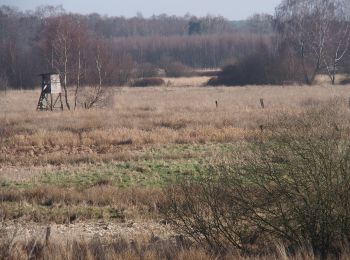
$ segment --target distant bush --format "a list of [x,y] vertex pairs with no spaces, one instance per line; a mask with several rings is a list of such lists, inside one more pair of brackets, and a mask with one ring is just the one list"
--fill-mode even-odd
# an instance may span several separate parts
[[253,85],[274,84],[280,84],[283,80],[277,74],[274,70],[274,59],[271,57],[264,58],[261,54],[254,54],[247,57],[237,63],[237,64],[225,66],[222,71],[217,76],[213,77],[208,81],[208,85],[212,85],[215,86],[219,85],[234,86]]
[[160,86],[165,85],[165,81],[161,78],[158,78],[154,77],[152,78],[147,78],[137,79],[133,81],[131,85],[135,87],[141,87],[156,86]]
[[350,84],[350,78],[348,77],[340,81],[341,86],[342,85],[346,85]]
[[229,252],[234,248],[238,248],[246,252],[263,254],[268,252],[278,240],[287,246],[291,252],[301,246],[311,247],[315,253],[324,259],[331,255],[336,256],[347,250],[350,237],[350,189],[350,144],[347,134],[349,129],[339,121],[339,114],[326,106],[322,108],[314,108],[301,115],[295,116],[284,116],[264,128],[264,132],[260,133],[245,153],[240,152],[240,157],[236,160],[208,169],[208,175],[198,179],[187,180],[182,184],[167,191],[168,198],[163,209],[167,217],[176,228],[216,252]]
[[287,63],[289,53],[285,53],[285,50],[282,49],[275,53],[269,50],[268,46],[262,44],[258,49],[251,54],[240,59],[234,64],[225,66],[217,76],[211,78],[206,85],[215,86],[221,85],[230,86],[259,85],[264,85],[268,84],[275,85],[279,85],[285,82],[300,82],[300,73],[295,68],[291,68],[295,65]]

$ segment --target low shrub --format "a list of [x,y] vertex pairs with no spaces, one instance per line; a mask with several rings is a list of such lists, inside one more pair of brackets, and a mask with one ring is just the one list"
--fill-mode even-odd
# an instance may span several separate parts
[[278,241],[287,246],[288,252],[293,253],[301,246],[310,246],[314,253],[322,258],[330,256],[339,256],[344,250],[348,250],[348,244],[350,237],[350,143],[348,137],[349,128],[342,124],[336,112],[326,107],[323,108],[313,108],[302,114],[295,116],[283,116],[278,120],[265,126],[263,130],[250,145],[248,150],[230,162],[208,168],[208,176],[195,180],[187,180],[181,185],[167,190],[168,196],[162,211],[177,230],[186,234],[215,252],[226,253],[237,248],[245,252],[260,254],[270,252]]
[[341,86],[342,85],[346,85],[350,84],[350,78],[348,77],[340,81]]

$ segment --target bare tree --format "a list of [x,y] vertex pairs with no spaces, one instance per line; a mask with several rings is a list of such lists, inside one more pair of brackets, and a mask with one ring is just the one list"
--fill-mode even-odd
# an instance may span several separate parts
[[78,98],[80,86],[81,84],[81,80],[84,75],[82,68],[83,64],[82,65],[85,56],[86,44],[85,45],[83,44],[87,42],[88,38],[86,31],[87,31],[85,25],[80,21],[78,21],[77,28],[75,36],[76,40],[76,52],[75,50],[76,56],[76,60],[74,68],[75,67],[76,68],[75,77],[76,85],[74,93],[74,110],[76,109],[77,105]]
[[5,105],[4,108],[4,116],[5,122],[7,119],[7,96],[8,84],[8,80],[6,76],[0,76],[0,90],[4,92],[1,99],[0,99],[3,104]]
[[272,33],[273,31],[272,24],[273,26],[273,16],[268,14],[254,14],[254,15],[249,18],[248,18],[247,22],[248,30],[253,33],[263,34],[266,33]]
[[47,5],[37,6],[34,13],[38,18],[43,19],[51,17],[58,17],[56,16],[64,15],[65,11],[65,10],[62,5],[56,6]]
[[332,83],[335,84],[336,75],[339,71],[339,67],[343,64],[345,60],[348,56],[350,40],[350,25],[346,11],[346,5],[335,6],[336,10],[330,13],[333,16],[329,16],[330,24],[328,33],[330,34],[327,38],[326,46],[324,54],[323,61],[326,71]]
[[277,29],[284,41],[287,41],[294,46],[295,53],[300,59],[305,81],[308,85],[314,82],[316,75],[324,69],[328,74],[334,84],[337,70],[344,58],[349,46],[349,39],[350,34],[349,25],[344,13],[345,1],[339,0],[284,0],[278,7],[276,13],[276,21]]
[[80,45],[79,43],[78,56],[78,61],[76,77],[77,77],[76,86],[74,96],[74,110],[75,110],[77,105],[78,93],[80,86],[80,80],[82,75],[81,70],[81,52]]
[[71,109],[68,91],[68,86],[73,83],[74,76],[74,71],[76,71],[77,87],[75,93],[77,96],[77,89],[79,88],[81,75],[81,53],[83,40],[85,36],[81,23],[78,17],[75,17],[71,15],[62,15],[57,17],[49,18],[44,33],[47,35],[44,44],[44,48],[50,64],[51,69],[56,70],[61,76],[66,106],[69,110]]
[[46,36],[42,45],[44,52],[46,52],[47,59],[51,70],[56,70],[60,75],[63,85],[65,102],[68,109],[70,110],[70,106],[68,96],[67,85],[68,87],[68,63],[70,59],[70,51],[71,41],[69,32],[70,28],[70,25],[68,16],[59,16],[57,17],[49,17],[45,22],[45,28],[43,32]]
[[95,40],[93,43],[93,47],[95,50],[94,62],[95,66],[95,71],[97,74],[97,79],[96,83],[85,89],[84,98],[83,104],[85,109],[90,109],[100,105],[104,106],[107,98],[106,91],[104,85],[104,80],[107,74],[106,68],[108,63],[108,55],[106,49],[106,47],[101,40]]

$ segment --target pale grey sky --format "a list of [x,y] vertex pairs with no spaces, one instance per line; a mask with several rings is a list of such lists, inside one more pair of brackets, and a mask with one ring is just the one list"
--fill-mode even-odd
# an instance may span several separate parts
[[234,20],[244,19],[255,13],[268,13],[273,14],[275,8],[282,0],[174,0],[88,0],[0,0],[0,5],[7,5],[16,6],[23,10],[33,10],[36,6],[43,5],[62,5],[67,11],[84,14],[96,12],[103,15],[106,14],[112,16],[124,16],[128,17],[135,16],[137,12],[141,12],[146,17],[156,14],[182,15],[189,13],[199,16],[203,16],[208,14],[217,15],[221,15],[227,18]]

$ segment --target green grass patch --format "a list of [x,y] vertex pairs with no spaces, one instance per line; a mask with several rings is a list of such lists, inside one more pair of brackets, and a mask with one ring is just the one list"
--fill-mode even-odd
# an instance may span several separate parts
[[83,169],[68,170],[53,172],[48,172],[43,175],[37,180],[37,184],[56,185],[62,187],[73,187],[84,188],[94,186],[107,184],[119,187],[129,187],[133,186],[148,187],[160,187],[167,184],[176,182],[184,177],[194,177],[205,172],[205,164],[193,159],[187,160],[156,160],[116,163],[112,163],[99,166],[93,166]]
[[98,165],[96,164],[85,164],[77,166],[69,166],[62,170],[55,169],[45,170],[38,176],[31,180],[18,182],[5,180],[0,181],[0,187],[6,187],[21,188],[25,189],[42,185],[54,185],[60,187],[86,188],[106,184],[118,187],[143,187],[158,188],[168,184],[175,183],[184,178],[194,178],[207,174],[207,168],[215,158],[221,158],[228,155],[237,149],[237,143],[229,143],[225,144],[196,144],[172,145],[161,147],[153,147],[137,151],[137,155],[132,160],[123,162],[111,162]]

